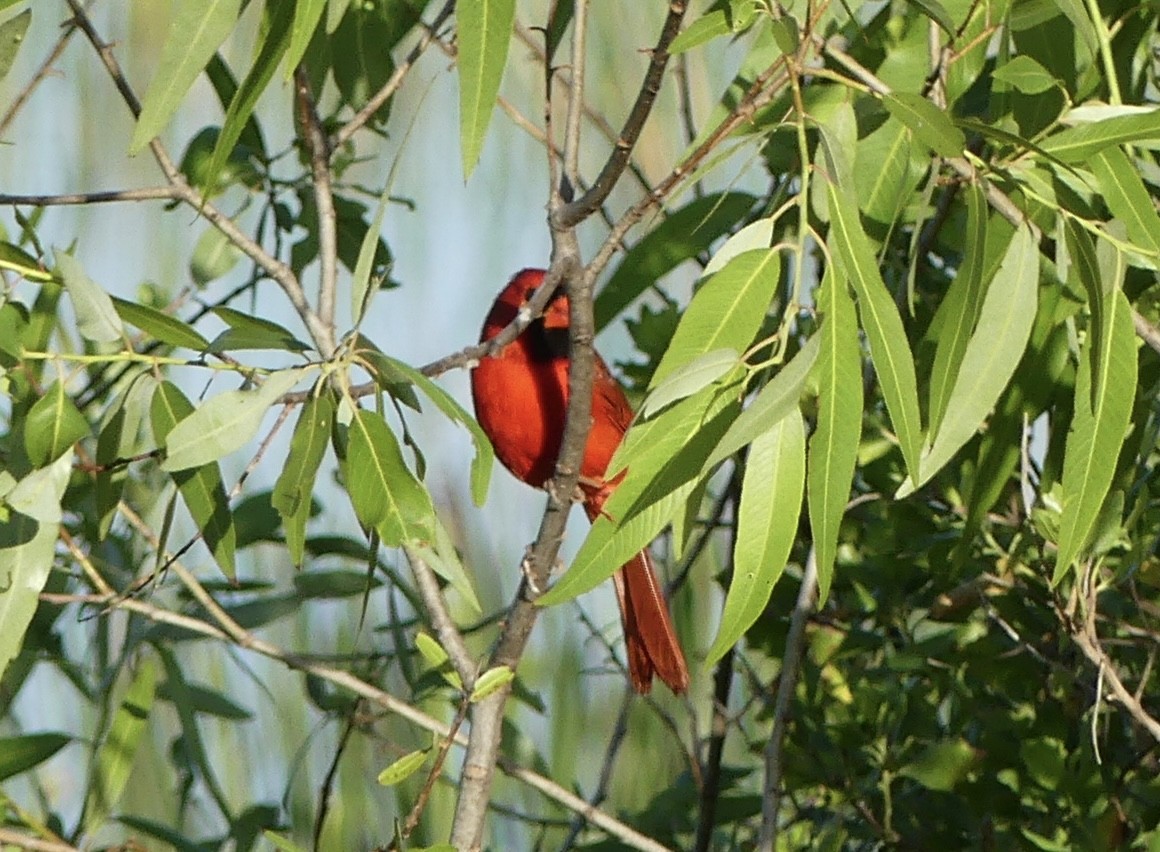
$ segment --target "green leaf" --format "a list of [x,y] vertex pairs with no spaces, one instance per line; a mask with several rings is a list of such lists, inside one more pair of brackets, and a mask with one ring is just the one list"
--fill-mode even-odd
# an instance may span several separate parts
[[1052,0],[1055,4],[1071,22],[1089,50],[1090,54],[1094,56],[1099,49],[1099,37],[1083,0]]
[[[745,216],[755,203],[754,196],[743,193],[729,192],[704,196],[671,213],[630,249],[594,302],[594,320],[598,332],[604,328],[629,304],[662,277],[681,263],[707,250],[712,243]],[[768,239],[762,246],[768,247]]]
[[[0,675],[20,650],[26,632],[38,605],[38,597],[47,582],[52,566],[62,513],[60,504],[71,472],[71,458],[64,454],[50,466],[35,470],[20,480],[3,499],[8,511],[0,520]],[[0,749],[0,758],[7,752]]]
[[680,512],[684,511],[686,499],[698,487],[701,464],[737,413],[737,395],[734,387],[710,388],[678,402],[650,420],[637,422],[630,428],[609,467],[608,476],[627,466],[628,472],[610,498],[573,561],[572,567],[537,603],[545,605],[559,604],[596,586],[650,542]]
[[828,183],[828,199],[831,221],[830,236],[844,272],[857,295],[861,324],[867,336],[873,361],[907,468],[913,476],[918,470],[922,444],[922,432],[914,361],[898,309],[879,273],[873,250],[860,224],[857,209],[833,183]]
[[453,688],[461,691],[464,687],[458,674],[451,665],[449,656],[433,637],[421,631],[415,635],[416,647],[432,669],[438,672],[443,679]]
[[240,249],[221,231],[215,227],[208,227],[200,236],[194,248],[190,262],[190,273],[197,286],[203,287],[215,280],[228,274],[242,257]]
[[279,852],[307,852],[304,848],[297,845],[287,838],[273,832],[272,830],[266,829],[262,834],[275,848]]
[[359,252],[351,283],[351,295],[352,299],[351,314],[354,319],[354,325],[358,327],[370,304],[373,289],[370,285],[374,264],[381,238],[382,223],[390,197],[391,183],[387,184],[380,197],[370,225],[367,229],[360,246]]
[[487,670],[477,679],[469,700],[474,703],[482,700],[513,681],[515,677],[514,671],[506,665],[502,665]]
[[771,596],[774,585],[783,572],[797,532],[804,487],[805,469],[805,427],[799,411],[777,421],[754,441],[746,462],[738,514],[732,578],[723,608],[717,635],[707,655],[706,664],[711,665],[721,658],[760,617]]
[[507,60],[515,15],[515,0],[465,0],[456,6],[460,92],[460,139],[465,180],[469,178],[479,158],[495,104]]
[[72,742],[72,737],[62,733],[39,733],[12,737],[0,738],[0,782],[29,770],[48,760],[65,746]]
[[428,750],[416,750],[405,755],[380,772],[377,779],[379,784],[386,786],[392,786],[400,783],[421,768],[427,759]]
[[763,249],[744,253],[734,258],[721,270],[702,283],[695,293],[678,326],[650,382],[650,389],[655,389],[671,374],[705,353],[724,348],[742,351],[748,348],[765,317],[780,280],[780,254],[774,249]]
[[896,498],[904,497],[929,480],[975,433],[995,404],[1014,372],[1027,345],[1036,315],[1039,268],[1039,256],[1035,239],[1028,226],[1024,224],[1017,229],[994,279],[988,287],[975,332],[967,344],[940,427],[922,460],[918,479],[908,478],[897,491]]
[[168,123],[202,71],[234,28],[238,18],[242,0],[190,0],[174,5],[174,17],[163,47],[159,63],[143,99],[141,111],[129,149],[130,156],[139,153]]
[[311,347],[299,340],[286,328],[275,322],[220,306],[213,309],[213,313],[226,322],[229,328],[217,336],[208,348],[211,353],[218,353],[230,350],[249,349],[272,349],[298,353],[309,350]]
[[711,351],[696,357],[670,374],[650,391],[639,411],[639,416],[645,419],[670,404],[700,391],[721,379],[742,364],[739,353],[730,347]]
[[898,120],[891,118],[859,143],[856,151],[857,165],[853,177],[860,208],[867,217],[878,222],[888,224],[894,222],[907,203],[921,175],[921,169],[909,129]]
[[1109,146],[1088,159],[1106,204],[1114,216],[1124,222],[1133,246],[1148,252],[1153,265],[1160,265],[1160,220],[1151,197],[1140,176],[1140,172],[1121,148]]
[[122,340],[122,326],[110,296],[97,284],[86,275],[81,265],[67,252],[55,251],[58,273],[72,300],[77,321],[77,330],[85,339],[99,343],[109,343]]
[[24,420],[24,445],[29,459],[34,466],[42,467],[71,452],[73,445],[90,434],[89,423],[76,407],[65,391],[64,385],[59,381],[55,381],[30,409]]
[[123,464],[110,467],[114,462],[135,456],[139,452],[141,427],[147,413],[155,381],[148,372],[142,370],[130,379],[128,386],[116,397],[103,416],[97,439],[95,458],[97,464],[106,468],[98,471],[95,480],[95,496],[99,539],[105,540],[122,496],[128,468]]
[[937,24],[949,35],[955,35],[957,27],[947,10],[938,0],[907,0],[910,4],[919,8],[929,18]]
[[1103,352],[1094,352],[1095,336],[1089,336],[1081,356],[1075,392],[1075,413],[1065,447],[1059,540],[1053,583],[1059,582],[1087,544],[1110,486],[1129,423],[1137,382],[1137,359],[1131,307],[1122,291],[1115,291],[1099,337]]
[[979,184],[970,184],[964,190],[967,196],[967,229],[963,237],[963,255],[956,275],[937,311],[937,317],[932,323],[941,327],[931,374],[929,397],[929,427],[931,434],[937,434],[966,348],[979,316],[986,291],[984,284],[984,262],[988,229],[986,199]]
[[683,30],[673,41],[669,49],[670,54],[677,55],[711,40],[717,37],[731,33],[732,29],[729,22],[727,10],[722,8],[715,8],[710,10]]
[[215,145],[209,168],[209,186],[214,188],[225,164],[242,134],[253,112],[257,101],[273,77],[279,63],[288,50],[295,3],[278,3],[266,7],[269,23],[269,27],[260,42],[260,50],[252,66],[239,87],[226,113],[221,132]]
[[1029,56],[1019,55],[1006,62],[995,70],[994,79],[1011,87],[1025,94],[1034,95],[1062,86],[1062,82],[1038,62]]
[[316,569],[295,574],[293,580],[296,592],[302,597],[309,599],[337,599],[364,595],[371,589],[377,588],[383,585],[383,581],[373,577],[368,577],[366,571],[356,571],[340,569],[329,569],[321,570]]
[[86,831],[90,832],[103,823],[110,811],[116,806],[129,779],[137,748],[148,729],[149,716],[154,702],[157,670],[156,661],[153,657],[145,657],[139,664],[132,681],[114,716],[106,738],[96,753],[96,780],[90,788],[85,825]]
[[432,518],[434,536],[431,542],[418,541],[405,545],[409,558],[418,558],[424,561],[441,577],[463,596],[464,601],[476,615],[482,615],[483,611],[470,578],[461,560],[448,531],[436,514]]
[[734,258],[747,251],[771,248],[776,221],[772,216],[757,220],[747,225],[728,238],[724,244],[715,252],[702,272],[702,279],[706,279],[722,269]]
[[32,12],[31,7],[0,25],[0,82],[2,82],[10,71],[14,63],[20,47],[23,43],[28,28],[31,22]]
[[883,104],[892,115],[909,129],[917,140],[944,157],[961,157],[966,143],[965,136],[954,124],[949,115],[929,100],[914,92],[898,92],[883,96]]
[[911,778],[928,789],[946,792],[953,790],[958,783],[966,778],[967,774],[980,757],[975,749],[963,739],[954,739],[929,745],[915,760],[901,767],[898,771],[899,776]]
[[1062,741],[1055,737],[1043,736],[1021,741],[1019,748],[1019,756],[1027,770],[1028,775],[1038,784],[1048,790],[1057,790],[1067,774],[1068,749]]
[[259,389],[228,391],[211,398],[173,428],[166,437],[166,457],[162,465],[163,470],[173,472],[214,462],[243,446],[256,435],[268,408],[303,378],[307,371],[303,369],[280,370],[269,375]]
[[1160,138],[1160,110],[1152,110],[1142,113],[1117,116],[1094,122],[1082,124],[1066,129],[1043,140],[1042,148],[1065,163],[1074,164],[1084,162],[1097,153],[1111,146]]
[[291,41],[287,51],[286,62],[285,79],[289,80],[293,76],[294,70],[305,54],[327,4],[327,0],[298,0],[295,5],[295,12],[291,32]]
[[406,542],[428,541],[432,538],[434,511],[429,494],[405,463],[398,442],[384,419],[376,413],[355,408],[348,432],[349,439],[344,467],[347,488],[358,520],[365,527],[377,530],[384,547],[396,547]]
[[814,334],[799,351],[758,393],[738,418],[734,421],[706,461],[702,469],[702,475],[708,475],[715,466],[763,434],[773,425],[792,412],[797,406],[806,385],[806,381],[820,351],[821,335]]
[[316,477],[331,436],[336,408],[332,395],[324,391],[306,401],[300,412],[284,467],[274,487],[270,501],[282,517],[288,550],[295,565],[301,566],[304,555],[306,523],[310,516],[312,497]]
[[820,600],[825,601],[832,579],[840,526],[852,483],[861,431],[863,390],[861,371],[862,363],[853,303],[843,282],[839,282],[834,272],[828,269],[822,282],[819,306],[823,314],[820,349],[816,372],[819,390],[816,426],[808,446],[807,485],[807,502],[818,571]]
[[471,492],[476,505],[482,506],[485,502],[494,463],[494,450],[486,435],[475,419],[445,390],[425,375],[404,362],[381,353],[376,353],[381,356],[380,363],[387,365],[418,387],[440,410],[446,417],[465,426],[471,436],[475,450],[470,473]]
[[[236,577],[235,555],[237,543],[236,529],[218,464],[214,460],[206,463],[173,471],[173,478],[190,514],[223,573],[232,580]],[[167,446],[177,425],[193,415],[196,409],[180,389],[169,381],[159,383],[154,393],[151,408],[151,426],[158,445]]]
[[189,324],[152,307],[112,297],[113,306],[122,321],[131,325],[150,335],[160,342],[173,346],[186,348],[199,352],[205,351],[209,346],[209,342]]
[[52,275],[44,270],[40,262],[16,246],[6,242],[0,242],[0,269],[9,269],[27,280],[44,282],[52,280]]

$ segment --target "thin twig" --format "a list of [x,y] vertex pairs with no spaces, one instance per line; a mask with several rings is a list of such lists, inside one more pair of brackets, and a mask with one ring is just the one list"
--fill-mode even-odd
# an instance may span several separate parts
[[435,575],[430,566],[414,548],[404,545],[404,551],[411,565],[419,594],[428,613],[429,620],[438,637],[440,646],[446,651],[464,689],[470,693],[479,670],[479,664],[467,647],[460,632],[451,616]]
[[70,21],[63,24],[63,31],[52,48],[28,82],[16,96],[0,120],[0,139],[6,133],[15,118],[28,101],[35,90],[49,75],[55,62],[61,56],[77,29],[76,23]]
[[765,775],[763,787],[762,824],[757,849],[761,852],[772,852],[777,838],[783,770],[782,761],[782,749],[788,723],[790,703],[796,687],[800,663],[805,647],[804,636],[809,616],[815,605],[818,582],[815,548],[811,546],[807,558],[800,589],[791,617],[774,706],[774,719],[772,731],[765,750]]
[[171,185],[132,189],[99,191],[84,193],[41,195],[15,194],[0,194],[0,205],[58,206],[67,205],[83,205],[101,203],[153,200],[181,200],[181,193]]
[[318,318],[325,327],[333,328],[335,320],[335,304],[338,272],[337,263],[337,219],[334,202],[330,164],[331,150],[318,113],[308,74],[304,66],[300,64],[294,71],[295,91],[302,136],[309,157],[317,219],[318,241],[318,254],[321,267],[318,302]]

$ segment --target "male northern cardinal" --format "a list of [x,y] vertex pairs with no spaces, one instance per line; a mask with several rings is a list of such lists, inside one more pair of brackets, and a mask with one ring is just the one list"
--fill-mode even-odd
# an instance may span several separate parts
[[[541,489],[553,475],[565,425],[568,398],[569,302],[561,290],[540,317],[513,342],[478,364],[471,377],[473,399],[478,420],[501,461],[519,480]],[[648,693],[655,673],[677,694],[688,687],[688,670],[647,550],[636,555],[616,572],[614,580],[622,618],[630,678],[637,692]],[[622,476],[608,482],[603,476],[634,414],[623,392],[603,360],[596,355],[591,426],[581,466],[580,483],[586,514],[594,521]],[[482,329],[481,343],[491,339],[510,323],[543,281],[545,270],[525,269],[515,275],[494,302]]]

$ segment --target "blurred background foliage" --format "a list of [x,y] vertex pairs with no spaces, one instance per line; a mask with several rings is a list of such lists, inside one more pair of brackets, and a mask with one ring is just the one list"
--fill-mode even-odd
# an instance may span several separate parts
[[[832,586],[809,622],[780,754],[778,848],[1160,849],[1157,711],[1156,351],[1132,342],[1137,379],[1112,388],[1130,417],[1125,440],[1096,461],[1112,475],[1072,564],[1055,577],[1077,379],[1112,301],[1122,293],[1142,340],[1155,333],[1160,223],[1156,216],[1156,4],[925,0],[858,4],[696,3],[689,12],[656,106],[604,211],[578,227],[585,258],[599,250],[614,223],[731,112],[746,118],[627,239],[598,292],[599,346],[639,401],[710,258],[749,224],[768,222],[762,246],[803,242],[783,266],[760,338],[777,333],[787,359],[818,331],[815,289],[830,264],[828,183],[849,191],[904,327],[932,440],[937,353],[959,317],[943,307],[965,267],[989,283],[1017,229],[952,161],[977,169],[1038,231],[1037,309],[998,402],[946,467],[908,498],[892,499],[909,475],[868,329],[861,339],[865,394],[851,501],[836,533]],[[358,527],[334,455],[327,455],[307,502],[303,567],[296,568],[275,491],[297,415],[270,410],[251,440],[195,485],[159,465],[156,402],[123,404],[148,425],[107,429],[135,384],[168,380],[197,406],[225,390],[238,363],[273,370],[302,364],[310,333],[270,275],[185,200],[17,204],[10,199],[166,185],[129,112],[67,2],[0,2],[0,47],[13,61],[0,86],[4,307],[0,311],[4,500],[15,482],[65,457],[60,541],[49,540],[44,595],[0,682],[0,777],[5,831],[71,848],[272,849],[267,829],[307,849],[385,848],[422,794],[430,766],[388,786],[379,774],[440,738],[307,668],[347,673],[448,724],[461,699],[415,636],[430,629],[405,558]],[[543,127],[543,2],[519,3],[498,107],[469,180],[463,174],[453,18],[406,0],[328,0],[302,62],[325,131],[334,135],[402,67],[430,21],[441,22],[391,98],[333,152],[341,334],[358,319],[349,291],[363,255],[376,293],[360,331],[385,353],[417,367],[472,343],[495,292],[515,269],[548,261],[546,153],[529,127]],[[505,718],[504,754],[670,848],[753,848],[761,830],[776,693],[813,534],[805,511],[783,575],[737,649],[707,666],[731,572],[745,453],[705,478],[684,536],[667,533],[654,546],[673,588],[671,606],[694,673],[689,696],[634,697],[623,679],[615,605],[607,588],[543,612]],[[215,149],[234,90],[298,3],[241,3],[218,52],[158,136],[187,181],[315,293],[322,275],[317,200],[295,81],[279,66],[229,152]],[[467,572],[482,612],[451,582],[446,597],[473,653],[486,656],[519,581],[519,559],[537,529],[544,498],[498,472],[482,510],[470,504],[471,438],[427,403],[422,413],[388,414]],[[582,175],[595,175],[634,99],[667,4],[591,4]],[[496,776],[487,848],[619,848],[626,845],[515,777]],[[153,89],[175,19],[229,3],[95,3],[84,13],[140,98]],[[413,848],[447,841],[462,756],[452,748],[410,839]],[[77,303],[78,275],[114,295],[129,337],[93,341]],[[785,74],[768,79],[761,107],[739,114],[753,80],[797,49],[811,68],[798,95]],[[198,590],[291,665],[196,629],[220,623]],[[351,371],[403,400],[413,389],[373,365]],[[799,397],[811,426],[828,391],[815,374]],[[9,550],[29,544],[8,502],[0,534]],[[1139,714],[1108,701],[1110,667],[1138,702]],[[1091,168],[1110,146],[1139,179],[1114,195],[1120,160]],[[1090,246],[1107,294],[1090,290],[1078,241]],[[466,405],[466,372],[456,369],[438,382]],[[230,363],[177,342],[191,328]],[[1096,142],[1075,156],[1069,129],[1087,126]],[[165,573],[154,534],[182,558]],[[778,373],[773,362],[753,371],[755,389]],[[177,330],[134,304],[183,320]],[[386,188],[380,240],[371,225]]]

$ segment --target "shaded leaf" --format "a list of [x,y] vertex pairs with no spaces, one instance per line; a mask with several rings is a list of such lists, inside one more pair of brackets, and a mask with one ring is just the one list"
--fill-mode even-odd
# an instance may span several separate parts
[[90,787],[86,826],[87,830],[91,830],[102,823],[110,811],[116,806],[129,779],[137,748],[146,732],[155,694],[157,668],[155,658],[146,657],[140,661],[131,683],[114,715],[106,738],[96,753],[96,782]]
[[122,340],[122,326],[109,294],[87,276],[82,267],[69,253],[59,250],[55,253],[58,274],[73,303],[79,333],[88,340],[99,343],[109,343]]
[[19,736],[0,738],[0,782],[34,768],[49,759],[72,741],[71,737],[62,733],[38,733]]
[[20,46],[24,43],[24,39],[32,18],[32,12],[31,8],[22,12],[0,25],[0,82],[4,79],[10,71],[18,53]]
[[89,424],[68,395],[62,382],[56,380],[33,405],[26,416],[23,430],[25,449],[29,459],[34,466],[42,467],[70,452],[74,444],[91,433]]
[[980,756],[966,740],[955,739],[933,744],[925,749],[915,760],[901,767],[898,771],[899,775],[913,779],[926,788],[932,790],[948,792],[964,779]]
[[897,92],[883,96],[883,104],[891,114],[911,131],[916,139],[943,157],[961,157],[966,142],[963,132],[956,127],[948,114],[926,98],[915,92]]
[[282,517],[288,550],[295,565],[301,566],[304,555],[306,524],[310,516],[312,496],[317,473],[331,437],[335,413],[335,403],[331,394],[324,391],[306,401],[300,412],[284,467],[274,487],[270,502]]
[[206,350],[210,343],[190,325],[179,319],[150,306],[127,301],[116,297],[112,297],[114,307],[121,320],[137,328],[161,342],[176,347],[182,347],[200,352]]
[[420,769],[426,761],[428,750],[416,750],[403,756],[380,772],[377,778],[379,784],[386,786],[392,786],[401,782]]

